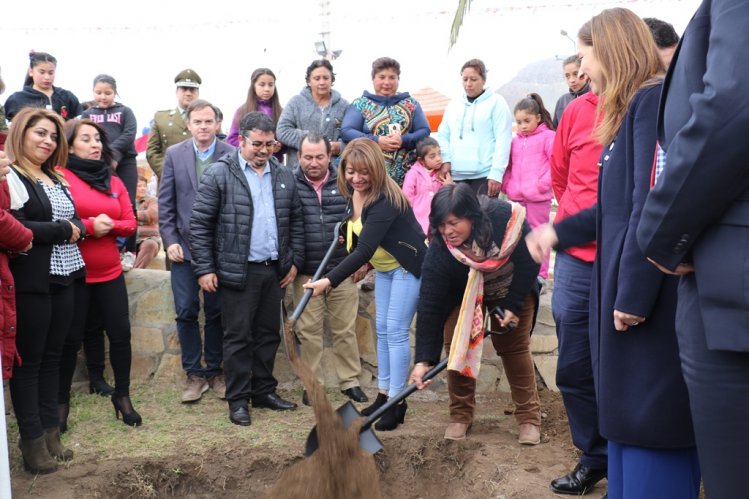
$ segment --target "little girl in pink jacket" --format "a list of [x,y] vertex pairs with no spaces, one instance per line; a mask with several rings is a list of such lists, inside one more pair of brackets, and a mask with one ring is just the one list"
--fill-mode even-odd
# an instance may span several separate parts
[[442,163],[441,153],[438,141],[430,137],[426,137],[418,142],[416,148],[417,161],[411,167],[405,176],[402,188],[411,205],[416,218],[427,236],[429,236],[429,220],[432,198],[445,183],[452,183],[450,173],[440,174]]
[[[502,190],[511,201],[518,202],[526,208],[526,219],[532,228],[549,222],[552,196],[552,188],[550,162],[555,134],[550,113],[544,106],[541,97],[533,92],[515,106],[514,113],[517,125],[517,133],[512,142],[510,162],[504,174],[502,185]],[[548,257],[542,264],[539,275],[545,281],[548,277]]]

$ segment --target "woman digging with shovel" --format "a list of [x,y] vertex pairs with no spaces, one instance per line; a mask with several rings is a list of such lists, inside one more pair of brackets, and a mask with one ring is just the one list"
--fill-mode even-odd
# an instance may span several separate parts
[[433,198],[430,219],[433,237],[424,261],[421,291],[417,312],[415,364],[409,380],[421,389],[430,384],[423,377],[439,360],[442,346],[450,355],[447,375],[451,421],[445,432],[445,439],[459,440],[464,439],[474,420],[476,380],[480,366],[482,342],[485,330],[490,334],[494,347],[501,358],[510,386],[519,433],[518,443],[534,446],[540,442],[540,405],[536,385],[533,361],[529,350],[530,338],[538,302],[538,288],[535,280],[540,266],[531,258],[523,238],[529,230],[523,209],[520,205],[476,195],[467,184],[445,185]]
[[[345,213],[344,232],[350,254],[323,278],[303,285],[307,289],[313,289],[315,297],[331,286],[336,286],[369,261],[377,271],[375,291],[379,393],[374,403],[361,412],[365,415],[372,414],[405,387],[410,361],[409,329],[417,304],[423,259],[426,252],[425,236],[403,192],[387,174],[382,153],[376,143],[364,137],[350,142],[340,157],[338,183],[340,192],[350,200]],[[393,430],[404,421],[407,406],[404,400],[387,411],[374,427],[381,431]]]

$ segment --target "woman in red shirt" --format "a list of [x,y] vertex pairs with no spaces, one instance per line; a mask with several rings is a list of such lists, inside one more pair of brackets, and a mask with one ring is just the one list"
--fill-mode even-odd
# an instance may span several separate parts
[[87,119],[69,121],[64,127],[70,153],[67,168],[63,171],[80,217],[86,228],[87,237],[79,245],[87,270],[86,281],[76,289],[75,315],[65,345],[61,362],[60,387],[58,400],[61,419],[61,429],[67,429],[67,416],[69,408],[70,388],[78,351],[86,330],[98,329],[100,325],[106,330],[110,345],[110,359],[115,379],[115,389],[111,399],[118,419],[121,412],[124,424],[135,426],[142,424],[141,416],[133,408],[129,395],[129,382],[131,363],[130,325],[127,293],[116,238],[135,234],[136,222],[127,190],[121,180],[113,174],[110,151],[102,127]]

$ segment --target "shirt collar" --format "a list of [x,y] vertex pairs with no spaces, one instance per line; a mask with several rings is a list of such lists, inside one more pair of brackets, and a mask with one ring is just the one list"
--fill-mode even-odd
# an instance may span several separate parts
[[[243,171],[248,170],[252,170],[250,171],[256,172],[256,170],[248,164],[248,162],[242,157],[241,152],[237,151],[240,166]],[[263,170],[261,176],[265,174],[270,172],[270,161],[267,161]]]
[[214,139],[210,146],[202,153],[198,148],[194,138],[192,142],[194,151],[195,151],[196,155],[202,159],[204,159],[213,155],[216,147],[217,140],[215,136]]

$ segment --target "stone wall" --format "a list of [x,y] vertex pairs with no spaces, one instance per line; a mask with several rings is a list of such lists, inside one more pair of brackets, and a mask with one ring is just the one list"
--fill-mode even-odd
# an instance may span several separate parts
[[[131,319],[133,356],[131,378],[140,380],[157,379],[181,381],[184,375],[182,371],[179,344],[176,332],[174,307],[168,270],[134,269],[126,274]],[[554,381],[557,344],[550,308],[550,293],[543,295],[537,324],[531,343],[534,360],[542,379],[550,389],[557,390]],[[360,308],[357,323],[357,334],[363,367],[360,382],[363,387],[376,387],[376,339],[374,324],[374,293],[370,291],[360,291]],[[501,360],[495,353],[490,343],[486,344],[477,388],[478,392],[508,391],[509,387],[503,373]],[[277,358],[275,373],[283,389],[298,386],[288,362],[284,349],[280,348]],[[323,356],[322,365],[326,386],[336,387],[337,383],[330,346],[330,336],[326,334],[325,343],[327,347]],[[76,376],[77,381],[85,381],[85,370],[81,359]],[[445,391],[444,382],[440,379],[431,386],[434,391]]]

